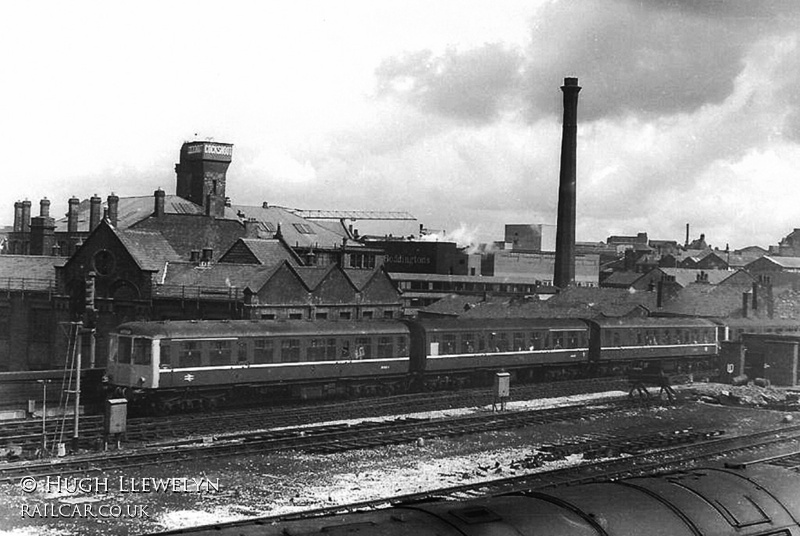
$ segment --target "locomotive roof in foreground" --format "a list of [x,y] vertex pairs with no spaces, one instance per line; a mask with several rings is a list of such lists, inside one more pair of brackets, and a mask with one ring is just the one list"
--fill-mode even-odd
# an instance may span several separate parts
[[192,338],[237,337],[308,335],[318,334],[323,335],[395,334],[408,334],[408,329],[402,323],[390,321],[374,321],[370,322],[348,321],[274,321],[252,320],[200,320],[196,321],[166,321],[132,322],[121,324],[114,332],[119,334],[158,338]]

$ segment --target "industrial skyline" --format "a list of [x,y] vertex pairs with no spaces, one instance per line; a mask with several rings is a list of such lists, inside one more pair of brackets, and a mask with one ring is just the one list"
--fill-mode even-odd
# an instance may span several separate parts
[[0,61],[7,82],[0,91],[5,187],[0,195],[0,224],[10,225],[15,200],[50,198],[54,216],[62,217],[69,197],[147,195],[159,186],[172,193],[174,148],[185,140],[210,138],[235,144],[228,194],[235,203],[250,200],[308,209],[400,210],[412,213],[428,228],[460,232],[462,240],[499,240],[505,223],[556,223],[561,127],[560,86],[565,77],[577,77],[583,86],[577,135],[577,240],[604,240],[607,236],[647,231],[651,237],[681,240],[687,221],[715,247],[775,244],[800,223],[793,201],[800,161],[800,102],[797,92],[800,5],[785,0],[753,3],[602,1],[583,2],[537,1],[423,3],[355,2],[284,4],[185,2],[112,5],[91,2],[14,4],[3,19],[0,42],[10,53]]

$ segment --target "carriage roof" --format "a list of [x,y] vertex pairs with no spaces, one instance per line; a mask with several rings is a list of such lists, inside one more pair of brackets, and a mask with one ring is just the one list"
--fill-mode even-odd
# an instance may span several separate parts
[[264,337],[279,336],[283,337],[316,335],[325,336],[392,335],[408,334],[408,329],[401,323],[396,322],[322,321],[274,321],[252,320],[200,320],[198,321],[166,321],[130,322],[122,324],[115,330],[116,334],[156,338],[201,338],[224,337]]

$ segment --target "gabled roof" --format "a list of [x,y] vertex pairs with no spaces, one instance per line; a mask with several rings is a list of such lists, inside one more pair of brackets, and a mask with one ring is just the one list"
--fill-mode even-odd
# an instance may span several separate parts
[[735,273],[727,270],[706,270],[686,268],[671,268],[665,267],[659,269],[667,275],[673,277],[676,283],[683,287],[696,282],[699,274],[703,273],[707,276],[706,283],[715,285],[720,283]]
[[218,296],[222,298],[226,298],[232,295],[239,297],[245,288],[260,288],[277,270],[277,266],[268,266],[249,264],[219,263],[207,265],[182,261],[168,263],[162,285],[156,286],[156,294],[161,297],[185,296],[187,291],[193,296],[198,292],[206,297]]
[[64,265],[69,260],[65,257],[21,255],[0,255],[0,291],[8,289],[15,290],[46,290],[51,288],[55,285],[56,279],[55,267]]
[[157,272],[159,277],[163,274],[164,268],[167,262],[174,262],[182,260],[162,234],[156,231],[122,230],[111,228],[122,244],[135,260],[141,269]]
[[372,270],[346,268],[342,270],[354,286],[358,291],[362,291],[376,275],[376,274],[383,269],[379,268]]
[[328,275],[332,271],[337,269],[338,265],[331,265],[322,267],[314,266],[301,266],[293,267],[294,271],[298,275],[309,290],[315,289]]
[[[279,239],[267,239],[241,238],[228,251],[239,244],[252,254],[252,255],[260,265],[275,265],[285,260],[297,265],[302,265],[301,260],[294,251]],[[227,255],[227,251],[223,256]]]
[[785,268],[791,268],[793,269],[800,268],[800,257],[785,257],[765,255],[762,258],[779,266]]

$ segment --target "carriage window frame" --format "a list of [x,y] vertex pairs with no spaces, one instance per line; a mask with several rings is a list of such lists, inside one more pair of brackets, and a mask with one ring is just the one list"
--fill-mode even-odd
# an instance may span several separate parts
[[180,343],[178,359],[178,363],[180,368],[189,367],[196,367],[201,365],[202,361],[202,352],[198,341],[181,341]]
[[258,364],[275,363],[275,345],[273,339],[261,338],[254,339],[253,358],[254,363]]
[[231,340],[212,340],[208,342],[207,348],[209,359],[209,364],[213,366],[224,365],[229,365],[232,363],[233,345]]
[[131,360],[132,364],[137,365],[150,365],[152,362],[152,339],[140,337],[134,337],[133,342]]

